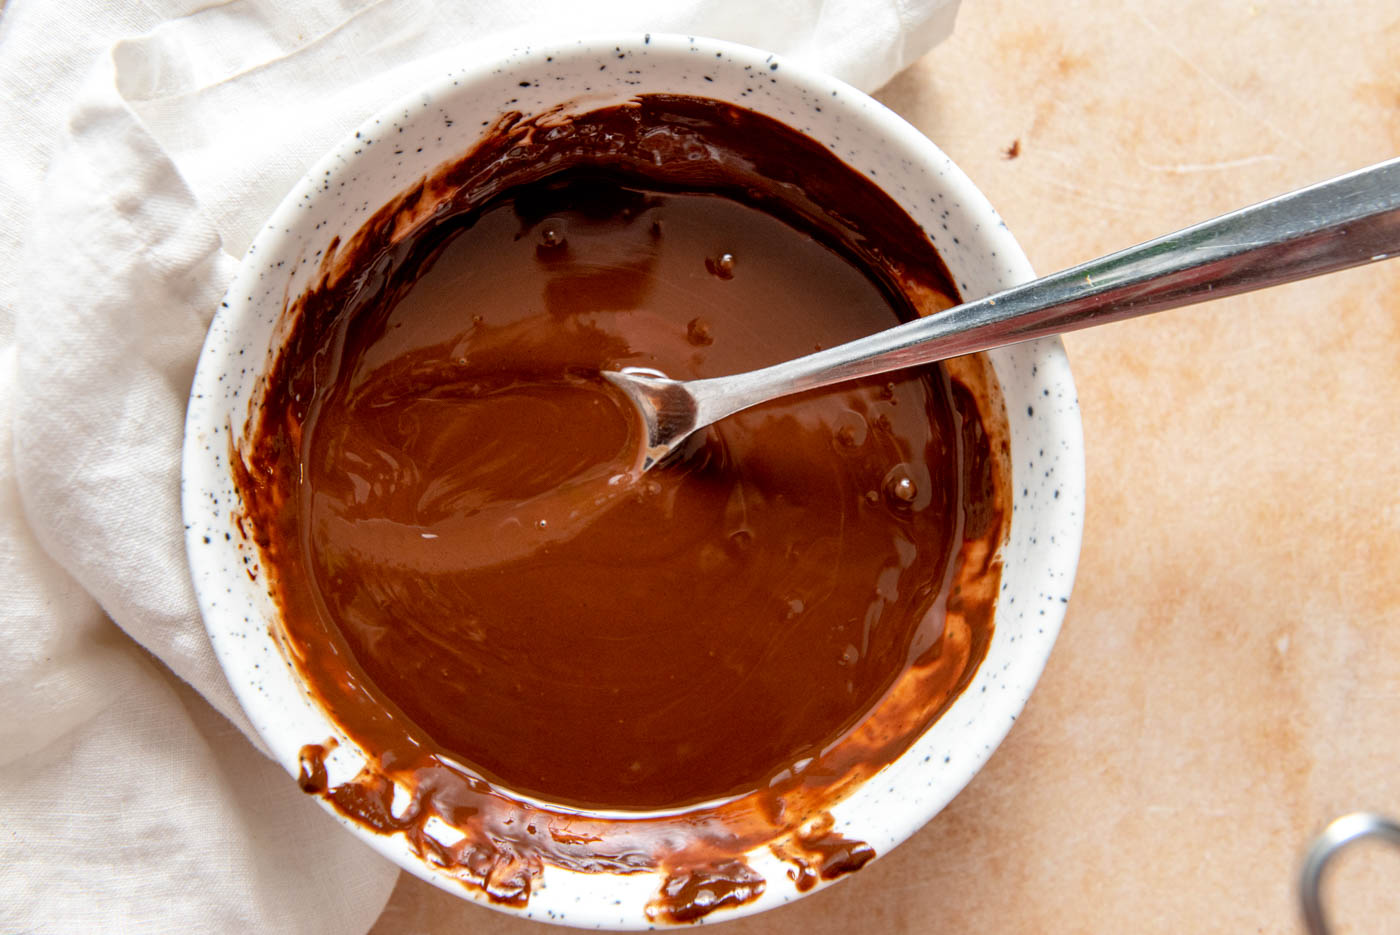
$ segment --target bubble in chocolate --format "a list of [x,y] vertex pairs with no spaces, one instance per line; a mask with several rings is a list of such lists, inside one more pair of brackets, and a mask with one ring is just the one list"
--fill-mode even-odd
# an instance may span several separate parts
[[701,317],[695,317],[688,322],[686,337],[689,343],[696,346],[707,346],[713,344],[713,337],[709,323]]
[[549,218],[544,221],[539,228],[539,241],[536,252],[545,253],[551,253],[559,250],[566,246],[567,240],[563,220],[555,218]]
[[859,659],[860,654],[857,648],[852,644],[847,644],[844,648],[840,660],[840,664],[844,666],[849,666],[855,664]]
[[860,448],[865,442],[868,435],[868,426],[863,416],[853,410],[847,409],[840,414],[835,421],[834,430],[834,442],[838,450],[852,450]]
[[886,475],[884,482],[884,488],[887,499],[893,504],[900,507],[908,507],[914,504],[919,496],[919,488],[908,467],[904,464],[900,464],[891,469]]
[[712,274],[721,279],[728,280],[733,279],[736,260],[732,253],[724,252],[715,257],[710,257],[705,260],[706,269]]

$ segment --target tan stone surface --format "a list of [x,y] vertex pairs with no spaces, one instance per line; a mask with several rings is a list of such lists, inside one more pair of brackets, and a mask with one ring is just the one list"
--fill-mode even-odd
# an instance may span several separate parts
[[[1068,337],[1087,435],[1089,504],[1080,576],[1063,635],[1029,707],[993,760],[953,804],[906,844],[848,881],[783,910],[726,925],[728,935],[871,933],[1301,932],[1293,890],[1302,848],[1335,815],[1365,807],[1400,816],[1400,261]],[[1047,272],[1286,190],[1400,153],[1400,7],[1392,0],[1184,0],[1147,3],[966,0],[953,38],[895,80],[880,96],[950,153],[998,207],[1037,268]],[[1400,854],[1371,846],[1343,858],[1328,889],[1340,933],[1400,933]],[[465,903],[405,876],[374,933],[530,935],[547,929]]]

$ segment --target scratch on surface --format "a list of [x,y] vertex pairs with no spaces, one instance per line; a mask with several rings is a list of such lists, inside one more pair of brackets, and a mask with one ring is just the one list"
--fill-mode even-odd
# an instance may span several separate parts
[[1041,172],[1027,173],[1032,180],[1050,189],[1057,190],[1073,200],[1099,209],[1105,212],[1121,215],[1132,214],[1145,214],[1148,210],[1137,190],[1130,188],[1126,191],[1117,193],[1100,188],[1093,191],[1084,186]]
[[[1023,171],[1028,180],[1050,189],[1056,190],[1077,202],[1120,215],[1143,215],[1151,212],[1144,198],[1150,193],[1150,185],[1125,179],[1108,182],[1091,168],[1085,165],[1080,155],[1061,151],[1051,144],[1035,152],[1035,162],[1044,168],[1029,163]],[[1115,161],[1125,158],[1122,147],[1110,142],[1101,147],[1107,155],[1110,146],[1119,154],[1105,157]],[[1092,184],[1075,181],[1084,175],[1093,178]]]
[[1136,6],[1131,11],[1134,17],[1154,35],[1166,49],[1178,59],[1191,71],[1244,114],[1269,130],[1282,140],[1305,152],[1309,151],[1298,140],[1296,135],[1286,131],[1250,107],[1246,102],[1198,64],[1186,53],[1171,41],[1162,29],[1144,15]]
[[1234,169],[1265,162],[1278,161],[1279,157],[1275,154],[1270,153],[1249,156],[1236,159],[1201,163],[1156,164],[1136,156],[1139,165],[1146,169],[1173,174],[1186,174]]

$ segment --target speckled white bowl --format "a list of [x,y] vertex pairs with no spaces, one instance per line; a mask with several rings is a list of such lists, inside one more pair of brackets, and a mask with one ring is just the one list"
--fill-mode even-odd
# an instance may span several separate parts
[[[374,210],[443,161],[464,152],[502,111],[519,110],[527,116],[569,100],[583,110],[622,101],[638,93],[666,91],[723,99],[769,115],[822,142],[888,192],[929,232],[965,298],[979,297],[1033,277],[1027,260],[991,206],[959,169],[925,137],[879,103],[838,81],[749,47],[688,37],[632,35],[513,50],[498,60],[452,72],[373,118],[321,160],[283,201],[253,243],[211,328],[200,359],[188,412],[183,464],[183,501],[191,569],[208,632],[236,694],[273,755],[294,776],[301,747],[339,733],[310,700],[271,635],[277,608],[246,570],[260,560],[232,519],[237,498],[227,459],[231,432],[245,425],[256,383],[273,357],[285,298],[303,292],[331,238],[348,239]],[[911,749],[834,809],[837,831],[868,842],[882,855],[920,828],[966,785],[1010,729],[1040,675],[1061,623],[1078,559],[1084,487],[1082,437],[1075,390],[1061,343],[1051,338],[990,354],[1007,409],[1012,449],[1014,504],[994,633],[987,655],[967,690]],[[590,928],[646,928],[644,908],[662,882],[658,875],[583,875],[548,867],[521,915]],[[769,885],[758,901],[705,918],[709,923],[772,908],[800,895],[777,860],[763,848],[749,857]],[[383,837],[346,823],[348,828],[397,864],[461,897],[478,896],[417,859],[400,836]],[[329,763],[333,783],[352,776],[360,763],[353,746],[341,745]]]

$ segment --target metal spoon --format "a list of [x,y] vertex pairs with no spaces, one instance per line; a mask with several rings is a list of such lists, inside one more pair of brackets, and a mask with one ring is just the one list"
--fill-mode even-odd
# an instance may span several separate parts
[[1310,935],[1330,935],[1331,928],[1323,911],[1320,892],[1323,872],[1337,854],[1355,842],[1368,838],[1378,838],[1400,848],[1400,823],[1372,813],[1351,813],[1335,820],[1314,840],[1305,857],[1299,885],[1303,914]]
[[634,368],[602,373],[636,404],[647,432],[643,471],[662,460],[694,432],[732,414],[768,400],[840,382],[1280,284],[1378,260],[1400,252],[1400,162],[1397,158],[1248,207],[1079,266],[832,348],[755,371],[692,381],[673,381],[653,369]]

